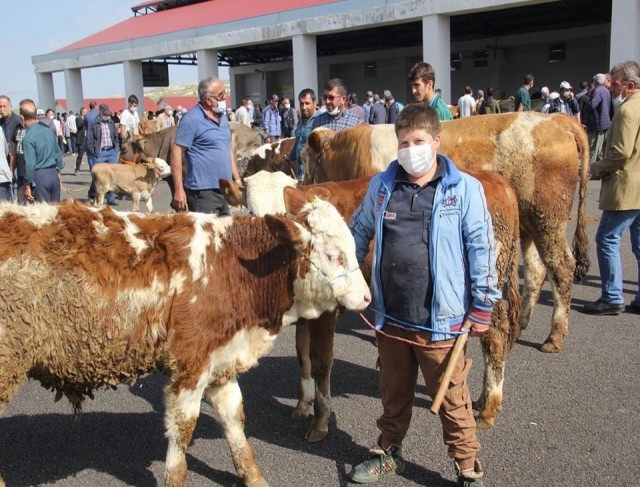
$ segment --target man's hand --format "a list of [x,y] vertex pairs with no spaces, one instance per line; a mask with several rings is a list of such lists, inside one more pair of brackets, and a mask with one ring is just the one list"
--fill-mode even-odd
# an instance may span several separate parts
[[31,187],[29,184],[25,184],[24,187],[24,193],[25,199],[29,202],[33,203],[35,200],[33,196],[31,191]]
[[470,336],[475,337],[479,337],[480,335],[488,330],[488,326],[475,322],[470,319],[466,319],[463,324],[460,331],[470,330]]
[[187,205],[185,189],[181,186],[176,186],[174,190],[174,197],[171,205],[174,210],[178,212],[184,211],[188,211]]

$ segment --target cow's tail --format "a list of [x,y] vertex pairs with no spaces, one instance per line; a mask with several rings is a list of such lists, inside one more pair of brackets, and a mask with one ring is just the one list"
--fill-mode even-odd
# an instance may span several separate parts
[[573,240],[573,253],[575,261],[574,279],[579,282],[588,272],[590,265],[590,261],[588,253],[588,238],[586,232],[586,207],[587,189],[589,178],[589,145],[586,132],[582,126],[576,121],[573,125],[571,132],[577,145],[580,158],[579,183],[579,194],[577,214],[577,222]]
[[[521,332],[520,325],[521,296],[520,289],[519,263],[520,261],[520,241],[517,237],[513,243],[513,247],[509,253],[510,257],[507,267],[507,279],[506,283],[508,307],[508,313],[507,317],[509,325],[509,330],[507,342],[507,350],[511,349],[513,345],[519,337]],[[516,225],[515,235],[519,236],[519,232]]]

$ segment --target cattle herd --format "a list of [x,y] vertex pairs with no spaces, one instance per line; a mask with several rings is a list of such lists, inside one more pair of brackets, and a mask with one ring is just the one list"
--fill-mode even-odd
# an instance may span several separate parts
[[[98,390],[136,381],[141,375],[156,372],[168,375],[165,421],[168,446],[165,469],[165,486],[185,485],[187,476],[186,450],[196,424],[202,397],[212,405],[214,418],[224,430],[237,473],[248,487],[267,487],[244,433],[244,410],[237,375],[256,365],[283,327],[296,323],[296,352],[301,365],[300,394],[292,416],[300,420],[314,414],[306,439],[314,443],[329,435],[330,389],[334,334],[339,309],[362,310],[369,304],[370,255],[362,270],[355,259],[355,246],[346,223],[364,196],[371,176],[385,169],[396,156],[397,144],[393,125],[363,125],[336,133],[320,128],[311,133],[302,154],[306,169],[305,185],[299,185],[288,157],[294,138],[262,146],[255,130],[231,123],[232,145],[244,184],[221,180],[221,188],[230,206],[245,207],[230,218],[189,213],[138,214],[139,200],[146,200],[149,213],[153,211],[151,195],[159,179],[170,178],[168,167],[175,128],[123,141],[119,165],[96,165],[92,171],[98,209],[75,202],[26,206],[0,204],[0,309],[5,319],[0,325],[0,404],[4,408],[25,378],[35,379],[80,410],[83,399]],[[589,159],[586,133],[572,117],[529,112],[472,117],[443,123],[441,151],[483,184],[498,246],[497,268],[504,299],[495,306],[490,330],[481,339],[485,368],[482,392],[475,404],[478,427],[492,428],[501,409],[506,354],[527,325],[548,273],[554,300],[551,331],[540,348],[542,352],[561,352],[567,332],[573,281],[582,277],[588,269],[585,206]],[[133,214],[101,207],[107,190],[130,194],[134,201]],[[576,189],[578,193],[577,224],[571,250],[566,233]],[[521,254],[525,265],[522,289],[518,271]],[[244,304],[231,310],[231,301]]]

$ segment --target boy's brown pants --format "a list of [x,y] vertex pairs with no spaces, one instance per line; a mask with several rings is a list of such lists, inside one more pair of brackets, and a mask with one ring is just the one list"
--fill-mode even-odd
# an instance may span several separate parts
[[[428,394],[433,398],[439,386],[439,381],[446,367],[451,348],[425,348],[400,341],[377,333],[380,368],[380,385],[382,396],[383,413],[376,423],[381,432],[380,446],[386,450],[391,445],[401,445],[410,425],[419,367],[422,372]],[[446,394],[439,413],[443,429],[443,439],[448,448],[448,455],[455,459],[462,470],[472,469],[480,445],[476,436],[476,428],[467,381],[471,361],[461,357],[454,370],[450,386]],[[383,330],[386,334],[423,344],[436,346],[453,345],[453,340],[441,342],[429,342],[429,333],[420,333],[402,329],[388,324]]]

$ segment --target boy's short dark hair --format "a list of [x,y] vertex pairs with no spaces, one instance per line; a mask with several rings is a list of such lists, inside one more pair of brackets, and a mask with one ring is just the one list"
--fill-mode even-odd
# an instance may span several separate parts
[[139,101],[136,95],[133,94],[128,97],[128,103],[131,104],[139,104]]
[[434,137],[441,132],[441,125],[440,120],[436,111],[424,103],[411,103],[406,106],[398,115],[395,122],[395,129],[396,135],[400,130],[411,129],[422,129]]

